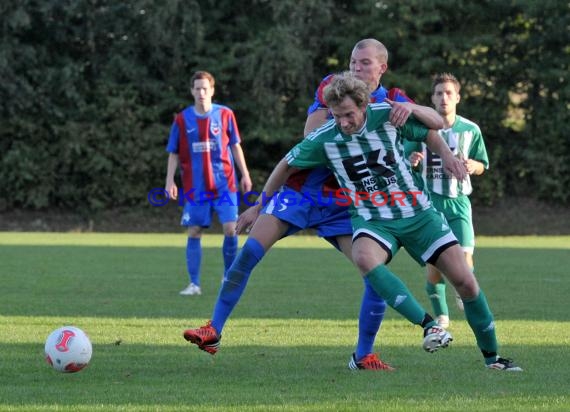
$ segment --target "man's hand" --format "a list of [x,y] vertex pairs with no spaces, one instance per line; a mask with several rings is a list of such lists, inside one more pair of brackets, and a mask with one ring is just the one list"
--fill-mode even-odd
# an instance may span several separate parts
[[251,179],[248,174],[248,176],[242,176],[242,177],[239,183],[239,187],[242,193],[244,193],[251,192],[251,187],[252,189],[253,185],[251,182]]
[[419,164],[424,158],[424,156],[422,152],[415,152],[415,151],[410,154],[409,159],[410,162],[412,167],[417,167]]
[[170,199],[176,200],[178,196],[178,189],[175,183],[173,182],[167,182],[165,188],[168,194]]
[[256,205],[251,207],[250,207],[243,212],[238,218],[236,225],[236,233],[240,234],[244,232],[249,232],[249,230],[253,225],[257,219],[259,215],[261,209],[261,205]]
[[389,116],[389,121],[396,127],[400,127],[404,125],[408,119],[412,112],[412,109],[410,108],[408,103],[404,102],[399,102],[393,101],[387,98],[383,101],[387,103],[392,107]]
[[445,158],[443,156],[442,159],[443,165],[445,173],[456,178],[460,181],[463,181],[467,176],[467,170],[463,160],[459,159],[452,155],[446,155]]
[[464,162],[467,172],[470,175],[474,175],[472,174],[478,175],[482,174],[484,170],[484,167],[483,163],[477,161],[472,159],[465,159]]

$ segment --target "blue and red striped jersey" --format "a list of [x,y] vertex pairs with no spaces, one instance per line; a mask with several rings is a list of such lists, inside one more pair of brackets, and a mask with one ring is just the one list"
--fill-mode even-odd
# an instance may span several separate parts
[[211,192],[218,196],[225,192],[237,192],[237,178],[232,153],[230,148],[241,141],[235,116],[232,110],[223,105],[213,104],[211,109],[206,115],[197,115],[194,110],[194,106],[189,106],[177,115],[172,125],[166,150],[179,155],[182,183],[185,193],[200,193]]
[[[373,103],[381,102],[388,98],[391,100],[401,102],[413,102],[403,91],[397,88],[394,88],[387,90],[381,84],[377,89],[370,94],[370,102]],[[314,101],[308,109],[307,114],[309,115],[319,109],[326,109],[328,108],[324,100],[324,90],[327,85],[329,85],[334,77],[334,74],[330,74],[323,78],[316,91]]]

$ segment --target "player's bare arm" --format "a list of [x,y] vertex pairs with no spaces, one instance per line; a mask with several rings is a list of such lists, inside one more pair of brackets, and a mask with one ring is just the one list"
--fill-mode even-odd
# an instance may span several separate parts
[[438,130],[444,127],[444,123],[443,119],[439,113],[431,107],[419,105],[414,103],[404,102],[403,104],[410,106],[412,113],[416,119],[422,123],[427,127],[431,129]]
[[[288,177],[292,175],[297,169],[289,167],[284,158],[276,167],[268,179],[263,190],[264,198],[259,198],[255,205],[245,210],[238,218],[236,226],[236,233],[240,234],[252,227],[258,217],[263,205],[263,199],[270,199],[286,181]],[[328,120],[329,113],[328,109],[319,109],[308,115],[304,130],[304,137],[315,129],[321,126]]]
[[325,123],[328,119],[328,109],[318,109],[312,113],[307,116],[306,122],[304,130],[304,136],[308,135],[311,132]]
[[167,167],[167,174],[166,178],[165,189],[171,199],[177,199],[178,195],[178,190],[174,180],[174,177],[179,164],[179,158],[178,154],[174,153],[170,153],[169,155]]
[[231,146],[232,154],[237,167],[241,174],[240,189],[243,193],[251,191],[252,187],[252,183],[247,166],[241,145],[239,143]]
[[432,108],[409,102],[399,102],[388,99],[383,100],[392,107],[389,117],[390,122],[396,127],[402,127],[412,113],[417,119],[427,127],[431,129],[439,129],[443,128],[443,118]]
[[239,216],[236,226],[236,233],[242,233],[253,225],[264,205],[263,201],[271,198],[293,173],[297,172],[299,169],[290,166],[285,159],[282,159],[273,170],[264,186],[262,193],[258,198],[255,205],[250,207]]

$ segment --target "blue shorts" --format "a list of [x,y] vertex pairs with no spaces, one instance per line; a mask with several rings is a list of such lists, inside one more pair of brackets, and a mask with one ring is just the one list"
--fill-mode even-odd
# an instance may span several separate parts
[[236,222],[238,215],[238,193],[227,192],[223,198],[210,199],[192,203],[185,201],[180,225],[188,227],[195,226],[206,228],[211,225],[213,211],[216,213],[221,224],[229,222]]
[[262,213],[271,215],[289,224],[289,228],[283,237],[286,237],[305,229],[315,229],[320,237],[324,238],[339,249],[334,237],[346,235],[352,236],[352,227],[350,219],[349,210],[347,206],[339,206],[334,203],[334,199],[329,199],[331,202],[318,202],[296,191],[286,187],[267,203],[262,210]]

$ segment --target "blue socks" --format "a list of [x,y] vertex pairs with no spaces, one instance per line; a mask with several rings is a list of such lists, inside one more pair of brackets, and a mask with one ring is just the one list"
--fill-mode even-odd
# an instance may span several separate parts
[[[202,255],[201,238],[194,238],[188,237],[186,249],[186,257],[187,269],[189,276],[191,282],[200,287],[200,272]],[[236,256],[238,245],[238,236],[224,236],[224,239],[222,247],[222,251],[224,263],[224,273],[227,272]]]
[[191,282],[195,284],[196,286],[200,286],[200,271],[202,254],[201,243],[201,239],[188,237],[186,249],[186,255],[187,269]]
[[222,251],[224,263],[224,275],[228,271],[234,260],[236,256],[238,245],[238,236],[224,236],[223,246],[222,247]]
[[224,326],[235,306],[241,297],[246,286],[251,272],[263,257],[265,253],[264,249],[258,241],[252,238],[248,238],[240,251],[225,275],[224,281],[219,293],[214,309],[212,319],[212,325],[220,337]]
[[385,314],[386,304],[384,300],[377,294],[369,283],[367,279],[364,279],[365,287],[359,317],[358,340],[356,351],[356,359],[360,359],[365,356],[373,352],[374,341]]

